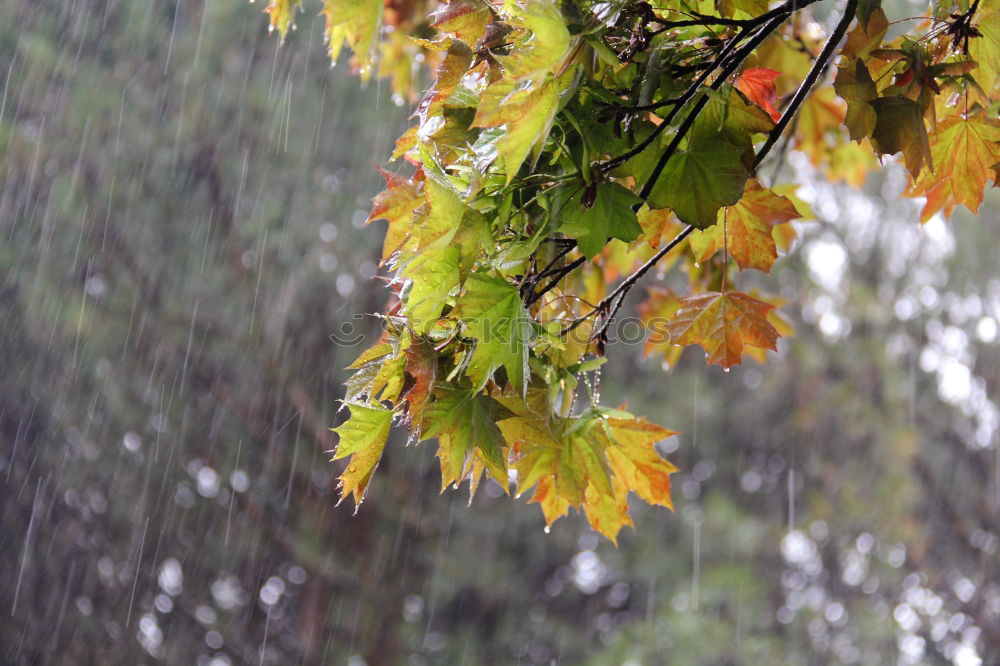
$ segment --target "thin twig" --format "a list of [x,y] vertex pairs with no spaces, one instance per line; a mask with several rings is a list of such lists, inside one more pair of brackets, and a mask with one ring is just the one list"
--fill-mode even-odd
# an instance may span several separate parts
[[546,293],[555,287],[564,277],[584,263],[587,257],[581,256],[569,264],[558,269],[554,273],[555,277],[549,282],[539,291],[534,293],[527,297],[525,301],[526,306],[530,306],[536,302]]
[[[610,314],[605,321],[611,319],[620,307],[620,302],[642,276],[655,266],[662,258],[681,243],[694,229],[693,225],[689,225],[673,239],[662,248],[639,268],[630,275],[588,313],[575,319],[567,328],[562,331],[563,336],[576,328],[585,320],[591,316],[603,310],[609,310]],[[615,300],[619,301],[618,305],[612,305]]]

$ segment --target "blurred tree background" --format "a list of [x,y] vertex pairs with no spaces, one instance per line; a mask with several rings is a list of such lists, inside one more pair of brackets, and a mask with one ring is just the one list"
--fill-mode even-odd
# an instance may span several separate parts
[[630,664],[1000,664],[1000,458],[996,441],[1000,275],[992,240],[1000,225],[995,192],[981,215],[917,225],[915,201],[899,199],[905,181],[893,168],[870,178],[864,190],[820,183],[791,155],[819,221],[800,224],[798,249],[775,268],[798,333],[767,364],[723,373],[689,352],[669,375],[636,344],[614,344],[602,391],[685,433],[661,445],[683,471],[675,477],[676,514],[635,504],[637,530],[624,532],[617,549],[571,517],[544,534],[541,512],[485,486],[468,506],[466,490],[439,495],[440,477],[431,448],[392,443],[360,515],[334,505],[339,464],[328,463],[344,371],[358,350],[338,346],[330,337],[356,331],[371,340],[378,322],[355,314],[379,310],[388,294],[376,278],[380,230],[361,226],[380,181],[375,169],[405,125],[406,112],[377,81],[364,89],[344,68],[330,69],[321,47],[321,20],[304,14],[285,48],[267,36],[264,17],[243,2],[157,3],[2,0],[0,125],[0,585],[0,662],[14,664]]

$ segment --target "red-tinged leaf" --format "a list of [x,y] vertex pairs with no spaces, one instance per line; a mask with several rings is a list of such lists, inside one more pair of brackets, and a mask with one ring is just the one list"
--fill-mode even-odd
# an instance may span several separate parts
[[555,484],[554,477],[548,476],[540,479],[535,486],[530,502],[539,504],[546,522],[547,530],[559,518],[566,514],[570,506],[569,502],[558,493]]
[[776,122],[780,119],[781,113],[774,106],[776,98],[775,78],[781,75],[779,71],[763,67],[746,68],[735,82],[736,87],[750,100],[768,112],[772,119]]
[[774,306],[738,292],[710,292],[680,298],[680,308],[668,326],[672,344],[679,345],[698,344],[706,350],[708,364],[720,364],[725,368],[740,364],[745,347],[750,346],[775,350],[779,333],[768,320],[768,314]]
[[419,425],[422,421],[423,412],[429,401],[436,379],[438,360],[438,354],[430,343],[423,339],[416,339],[406,351],[406,362],[405,371],[412,383],[409,388],[402,396],[407,402],[406,419],[412,425]]
[[409,235],[414,211],[424,203],[423,186],[423,179],[421,171],[410,179],[379,169],[388,188],[373,198],[373,207],[366,223],[381,219],[387,221],[389,226],[386,232],[381,260],[384,264],[406,241]]
[[418,106],[417,113],[422,123],[426,122],[428,117],[435,112],[440,103],[447,99],[459,84],[473,62],[473,52],[464,42],[457,40],[451,40],[444,57],[439,63],[435,73],[436,80],[433,86],[428,90]]
[[634,523],[628,511],[628,493],[629,489],[627,482],[616,476],[611,479],[611,492],[602,492],[592,485],[587,487],[584,497],[584,511],[591,527],[617,545],[617,536],[621,529],[626,526],[633,527]]
[[768,273],[777,257],[777,248],[773,233],[774,227],[800,217],[794,203],[787,198],[761,186],[756,179],[748,180],[743,198],[734,206],[728,208],[728,212],[720,212],[720,222],[706,230],[693,232],[689,240],[697,261],[704,262],[724,246],[742,269],[755,268]]
[[264,11],[269,15],[269,30],[277,30],[283,43],[289,28],[293,26],[295,12],[302,9],[301,0],[270,0]]
[[473,0],[453,0],[439,7],[429,15],[431,25],[443,32],[453,35],[472,47],[483,37],[487,27],[493,20],[493,11],[483,3]]
[[546,420],[534,414],[507,419],[498,424],[515,453],[514,467],[517,472],[518,493],[535,486],[532,502],[540,502],[548,524],[564,514],[570,506],[583,510],[593,528],[614,542],[621,527],[633,524],[628,514],[627,495],[631,490],[650,503],[671,507],[669,475],[677,470],[672,464],[659,456],[654,447],[655,442],[677,433],[620,411],[592,408],[578,417]]

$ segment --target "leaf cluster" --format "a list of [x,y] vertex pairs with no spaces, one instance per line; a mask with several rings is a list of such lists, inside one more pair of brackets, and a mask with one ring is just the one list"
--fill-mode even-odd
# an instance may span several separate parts
[[[361,502],[394,423],[405,425],[412,440],[437,439],[443,487],[469,480],[473,492],[484,476],[518,493],[531,489],[549,524],[573,506],[583,511],[593,527],[612,540],[629,523],[627,494],[669,507],[672,465],[656,452],[656,442],[676,433],[622,411],[599,406],[599,375],[610,328],[630,291],[653,270],[670,273],[638,309],[651,332],[645,349],[675,363],[684,346],[701,345],[710,362],[729,368],[749,355],[760,361],[790,327],[775,311],[777,298],[734,291],[741,269],[766,273],[796,237],[790,222],[810,214],[789,188],[764,175],[762,164],[779,163],[789,149],[801,151],[830,176],[858,183],[879,160],[899,153],[912,177],[911,195],[926,198],[923,219],[962,204],[975,212],[1000,160],[998,109],[1000,7],[976,2],[933,3],[925,19],[907,22],[913,31],[888,40],[890,23],[877,0],[849,0],[820,27],[815,18],[831,10],[832,1],[792,1],[772,7],[756,0],[662,0],[658,2],[565,0],[402,2],[327,0],[323,9],[331,58],[348,43],[356,70],[391,77],[401,98],[412,94],[411,56],[420,54],[433,80],[416,105],[415,124],[398,139],[393,157],[410,165],[407,176],[385,172],[386,190],[377,196],[370,219],[387,222],[382,260],[394,297],[380,342],[357,358],[345,398],[351,416],[340,428],[336,458],[351,457],[341,478],[343,494]],[[298,1],[273,0],[266,11],[283,38],[292,22]]]

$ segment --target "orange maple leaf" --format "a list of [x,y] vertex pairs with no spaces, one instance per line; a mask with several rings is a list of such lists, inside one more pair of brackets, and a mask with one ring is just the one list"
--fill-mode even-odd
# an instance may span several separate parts
[[748,99],[768,112],[773,121],[777,122],[782,115],[774,106],[777,96],[774,80],[781,74],[778,70],[762,67],[755,67],[744,70],[735,82],[736,88],[745,95]]
[[673,345],[685,345],[698,344],[706,350],[709,364],[719,364],[726,368],[740,364],[744,347],[749,346],[776,350],[776,343],[779,333],[768,320],[768,315],[774,306],[739,292],[708,292],[678,299],[680,307],[672,321],[667,326]]

